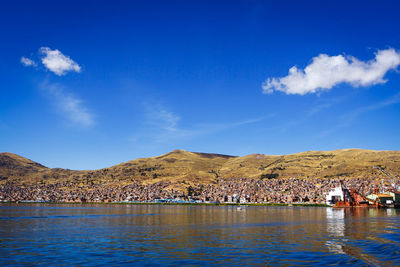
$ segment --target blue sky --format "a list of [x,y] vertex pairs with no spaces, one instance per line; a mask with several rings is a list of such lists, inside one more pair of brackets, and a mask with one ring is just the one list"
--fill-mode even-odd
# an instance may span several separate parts
[[399,73],[400,43],[398,12],[400,8],[398,1],[351,1],[305,1],[34,1],[11,1],[0,4],[1,41],[0,46],[0,150],[19,154],[50,167],[77,169],[101,168],[140,157],[156,156],[176,149],[237,155],[256,153],[271,154],[285,154],[311,150],[329,150],[347,148],[400,150],[400,77]]

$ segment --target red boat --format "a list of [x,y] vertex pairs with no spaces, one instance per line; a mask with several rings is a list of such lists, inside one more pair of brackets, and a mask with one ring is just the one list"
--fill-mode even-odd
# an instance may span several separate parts
[[362,196],[354,189],[350,189],[346,188],[343,184],[338,188],[336,188],[330,192],[329,193],[327,197],[327,202],[325,202],[329,205],[331,205],[334,207],[379,207],[379,203],[375,201]]

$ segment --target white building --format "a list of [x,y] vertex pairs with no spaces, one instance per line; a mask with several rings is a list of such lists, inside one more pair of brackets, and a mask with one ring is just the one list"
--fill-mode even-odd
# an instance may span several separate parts
[[326,202],[324,202],[328,205],[332,205],[331,206],[335,205],[337,201],[342,201],[344,200],[343,191],[341,186],[339,186],[329,191],[327,196],[326,198]]

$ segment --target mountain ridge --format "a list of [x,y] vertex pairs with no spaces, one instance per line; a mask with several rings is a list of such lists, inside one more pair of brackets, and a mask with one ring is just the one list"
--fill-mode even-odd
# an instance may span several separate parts
[[251,156],[256,156],[258,155],[274,157],[288,156],[301,155],[309,153],[318,153],[341,152],[352,151],[375,152],[400,152],[400,150],[374,150],[370,149],[350,148],[344,148],[346,149],[324,150],[311,150],[286,154],[269,155],[260,153],[254,153],[242,156],[230,155],[226,154],[214,153],[199,152],[195,151],[189,151],[181,149],[176,149],[172,151],[158,156],[146,157],[141,157],[131,160],[126,161],[110,166],[97,169],[90,169],[76,170],[67,168],[57,167],[53,167],[53,168],[45,166],[26,157],[10,152],[0,152],[0,156],[10,156],[8,157],[23,159],[23,160],[38,164],[46,168],[51,169],[61,169],[75,171],[91,171],[100,170],[113,167],[122,164],[138,160],[154,158],[160,158],[176,153],[180,153],[184,152],[191,153],[213,157],[219,156],[229,158],[237,158]]
[[0,153],[0,184],[8,183],[21,184],[52,184],[61,182],[72,187],[77,186],[99,184],[126,185],[132,182],[138,182],[144,185],[167,181],[175,186],[180,187],[195,184],[208,184],[215,183],[219,179],[242,178],[260,179],[289,178],[298,178],[303,179],[340,177],[357,178],[377,178],[382,177],[383,173],[374,167],[380,165],[395,176],[400,175],[400,151],[382,151],[359,149],[339,149],[330,151],[308,151],[285,155],[275,155],[253,154],[242,156],[234,156],[214,153],[192,152],[184,150],[175,150],[162,155],[146,158],[139,158],[118,164],[110,167],[93,170],[72,170],[60,168],[50,168],[19,155],[7,152]]

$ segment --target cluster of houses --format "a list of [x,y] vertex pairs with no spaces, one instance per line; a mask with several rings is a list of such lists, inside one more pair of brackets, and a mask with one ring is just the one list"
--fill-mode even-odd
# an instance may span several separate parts
[[381,189],[377,191],[375,189],[382,185],[374,179],[299,179],[295,178],[283,179],[252,179],[238,178],[236,179],[221,179],[212,184],[195,184],[177,187],[170,182],[160,182],[148,185],[144,185],[138,182],[134,182],[124,186],[118,185],[90,185],[72,188],[65,184],[31,185],[17,185],[9,183],[0,186],[0,201],[7,202],[26,202],[30,201],[37,202],[106,202],[145,203],[149,202],[158,203],[239,203],[243,204],[250,203],[280,203],[284,204],[305,203],[317,203],[334,205],[349,198],[350,191],[343,190],[343,188],[352,188],[357,192],[357,196],[353,194],[352,198],[362,196],[357,202],[370,201],[374,203],[378,202],[396,206],[400,201],[400,195],[395,191]]

